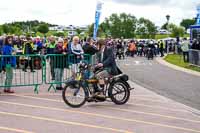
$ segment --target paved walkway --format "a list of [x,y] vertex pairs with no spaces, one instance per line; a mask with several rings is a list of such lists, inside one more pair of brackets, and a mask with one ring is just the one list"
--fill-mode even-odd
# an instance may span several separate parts
[[128,104],[120,106],[115,105],[112,103],[93,103],[87,104],[81,108],[77,109],[73,109],[64,104],[61,97],[61,92],[53,93],[55,92],[47,93],[46,91],[49,86],[41,86],[39,95],[34,95],[31,87],[23,88],[16,88],[16,94],[11,95],[1,94],[0,97],[0,133],[7,133],[13,132],[24,133],[61,133],[66,132],[75,133],[79,132],[84,133],[113,133],[117,132],[128,133],[194,133],[200,133],[200,116],[196,115],[192,109],[154,93],[138,85],[131,83],[136,89],[132,91],[130,100]]

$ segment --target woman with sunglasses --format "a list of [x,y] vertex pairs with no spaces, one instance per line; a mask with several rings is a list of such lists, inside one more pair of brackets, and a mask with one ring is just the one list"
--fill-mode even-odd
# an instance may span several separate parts
[[63,90],[62,85],[62,83],[61,83],[63,79],[64,68],[66,67],[66,57],[65,59],[66,54],[66,50],[63,46],[64,44],[64,40],[61,38],[59,38],[54,51],[54,55],[55,53],[56,55],[53,59],[54,65],[52,66],[54,66],[55,80],[56,84],[57,82],[56,86],[56,90]]

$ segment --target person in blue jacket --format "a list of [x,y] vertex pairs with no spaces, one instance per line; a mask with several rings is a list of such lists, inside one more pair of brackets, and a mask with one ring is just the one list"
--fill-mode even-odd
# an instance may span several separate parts
[[16,57],[11,55],[15,55],[16,54],[16,50],[13,47],[13,38],[12,36],[8,36],[7,38],[6,36],[5,44],[2,48],[2,53],[3,57],[1,58],[2,62],[2,67],[3,69],[6,73],[5,87],[4,90],[5,93],[14,93],[13,89],[12,91],[11,89],[13,77],[13,70],[16,66]]

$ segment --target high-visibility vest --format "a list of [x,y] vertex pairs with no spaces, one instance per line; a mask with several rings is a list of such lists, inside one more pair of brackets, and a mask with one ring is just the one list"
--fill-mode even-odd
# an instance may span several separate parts
[[[29,42],[25,42],[23,46],[22,53],[25,54],[25,48],[26,46]],[[30,42],[31,47],[33,50],[34,48],[34,46],[32,42]]]

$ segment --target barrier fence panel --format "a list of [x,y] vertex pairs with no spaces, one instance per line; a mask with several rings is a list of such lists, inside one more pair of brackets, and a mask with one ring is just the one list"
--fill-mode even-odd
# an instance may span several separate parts
[[55,54],[50,54],[45,56],[45,67],[44,65],[45,73],[45,79],[44,77],[45,83],[50,85],[48,89],[49,92],[53,87],[54,91],[56,91],[56,88],[53,86],[56,85],[56,87],[62,87],[62,84],[66,82],[65,81],[72,77],[73,73],[74,73],[77,71],[78,71],[79,62],[82,61],[84,61],[88,63],[91,63],[91,56],[89,55],[77,56],[73,55]]
[[200,67],[200,50],[195,50],[191,49],[189,52],[189,63],[193,65],[198,66]]
[[43,60],[42,56],[38,55],[1,55],[0,58],[0,81],[0,87],[4,87],[5,89],[9,89],[10,87],[29,86],[35,86],[35,92],[38,93],[38,86],[44,83],[41,75],[43,74],[43,63],[42,65]]
[[1,55],[0,58],[0,87],[5,87],[3,88],[8,89],[11,87],[29,86],[33,86],[35,87],[34,91],[35,93],[39,93],[38,87],[44,83],[50,85],[48,89],[48,91],[50,91],[52,87],[56,92],[55,84],[57,87],[61,87],[63,83],[67,80],[72,77],[73,73],[76,73],[78,70],[80,61],[83,61],[87,63],[93,64],[94,60],[96,60],[89,55],[84,55],[80,58],[74,55],[54,54],[51,55],[45,55],[47,56],[39,55]]

